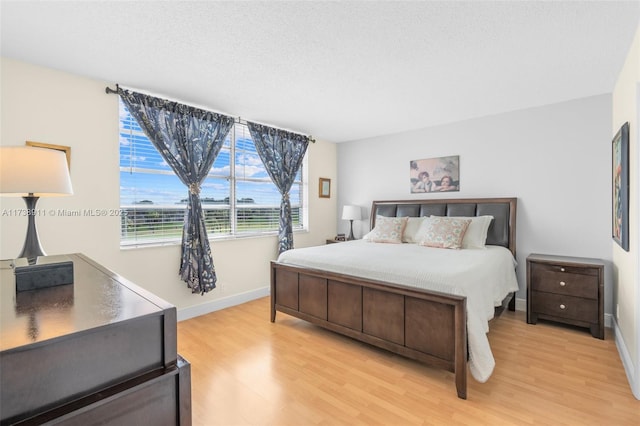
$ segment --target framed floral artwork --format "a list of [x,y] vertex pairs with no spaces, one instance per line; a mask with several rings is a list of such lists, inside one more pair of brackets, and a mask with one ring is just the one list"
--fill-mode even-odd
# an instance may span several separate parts
[[621,127],[612,140],[612,237],[615,242],[622,247],[625,251],[629,251],[629,123],[627,122]]

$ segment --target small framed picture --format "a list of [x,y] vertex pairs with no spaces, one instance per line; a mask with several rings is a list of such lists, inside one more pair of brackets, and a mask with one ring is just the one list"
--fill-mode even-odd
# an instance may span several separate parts
[[319,197],[322,198],[330,198],[331,182],[331,180],[327,178],[319,178]]

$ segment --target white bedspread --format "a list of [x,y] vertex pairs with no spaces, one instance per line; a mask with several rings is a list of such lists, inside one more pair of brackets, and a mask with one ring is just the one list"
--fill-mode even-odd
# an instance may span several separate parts
[[509,250],[498,246],[488,246],[484,249],[451,250],[425,247],[415,244],[393,244],[373,243],[362,240],[357,240],[286,251],[279,256],[278,262],[314,268],[451,294],[467,296],[467,324],[469,355],[469,365],[472,376],[479,382],[485,382],[492,374],[495,364],[487,336],[489,329],[488,322],[493,318],[494,310],[509,293],[519,290],[515,272],[516,261]]

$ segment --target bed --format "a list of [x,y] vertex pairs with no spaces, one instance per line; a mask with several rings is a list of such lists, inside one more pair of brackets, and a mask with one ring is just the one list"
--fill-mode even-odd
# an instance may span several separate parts
[[475,199],[441,199],[386,201],[374,201],[371,210],[371,229],[376,229],[376,217],[381,223],[389,218],[456,217],[492,217],[486,235],[486,248],[454,250],[426,247],[416,244],[385,244],[359,240],[321,246],[290,250],[281,254],[277,261],[271,262],[271,322],[275,322],[277,310],[358,340],[454,373],[457,396],[465,400],[467,396],[467,367],[476,380],[483,382],[489,378],[495,364],[487,339],[488,325],[497,307],[508,305],[511,310],[515,309],[514,295],[518,288],[515,273],[516,233],[516,198],[479,198]]

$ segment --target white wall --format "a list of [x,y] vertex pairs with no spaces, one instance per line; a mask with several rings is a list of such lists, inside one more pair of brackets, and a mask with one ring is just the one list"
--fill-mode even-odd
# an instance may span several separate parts
[[[600,258],[611,266],[610,183],[611,96],[603,95],[542,107],[529,109],[408,132],[338,144],[339,207],[346,203],[360,205],[369,214],[372,200],[428,198],[517,197],[517,256],[520,291],[518,297],[526,298],[526,258],[531,252]],[[409,177],[409,161],[450,155],[460,155],[461,191],[444,194],[410,194]],[[611,313],[611,267],[606,267],[605,311]],[[359,221],[356,237],[360,238],[368,229],[368,220]],[[346,231],[347,224],[339,220],[339,230]]]
[[[118,97],[105,94],[105,87],[114,83],[93,80],[1,57],[1,145],[22,145],[28,140],[72,147],[71,174],[75,194],[71,197],[41,198],[37,208],[47,210],[119,209]],[[276,236],[211,242],[219,287],[203,296],[193,295],[177,275],[180,259],[180,249],[178,245],[140,249],[119,250],[119,217],[68,217],[48,215],[36,218],[42,245],[48,254],[81,252],[177,306],[179,318],[184,318],[267,294],[269,290],[269,261],[276,258]],[[310,225],[309,232],[294,234],[295,247],[323,244],[325,239],[336,232],[336,198],[318,199],[318,176],[336,179],[336,144],[319,141],[309,145],[309,173]],[[26,218],[0,214],[0,259],[13,258],[20,252],[26,231]],[[4,212],[25,208],[22,199],[0,198],[1,207]]]
[[611,132],[612,137],[625,122],[629,122],[630,126],[629,140],[630,144],[630,228],[629,251],[625,251],[615,243],[612,246],[614,269],[614,305],[619,306],[618,315],[615,320],[616,342],[635,396],[640,400],[640,282],[639,275],[640,261],[638,257],[640,238],[640,200],[638,196],[638,190],[640,183],[640,139],[639,131],[640,119],[640,27],[639,27],[622,70],[619,75],[613,94],[613,120]]

